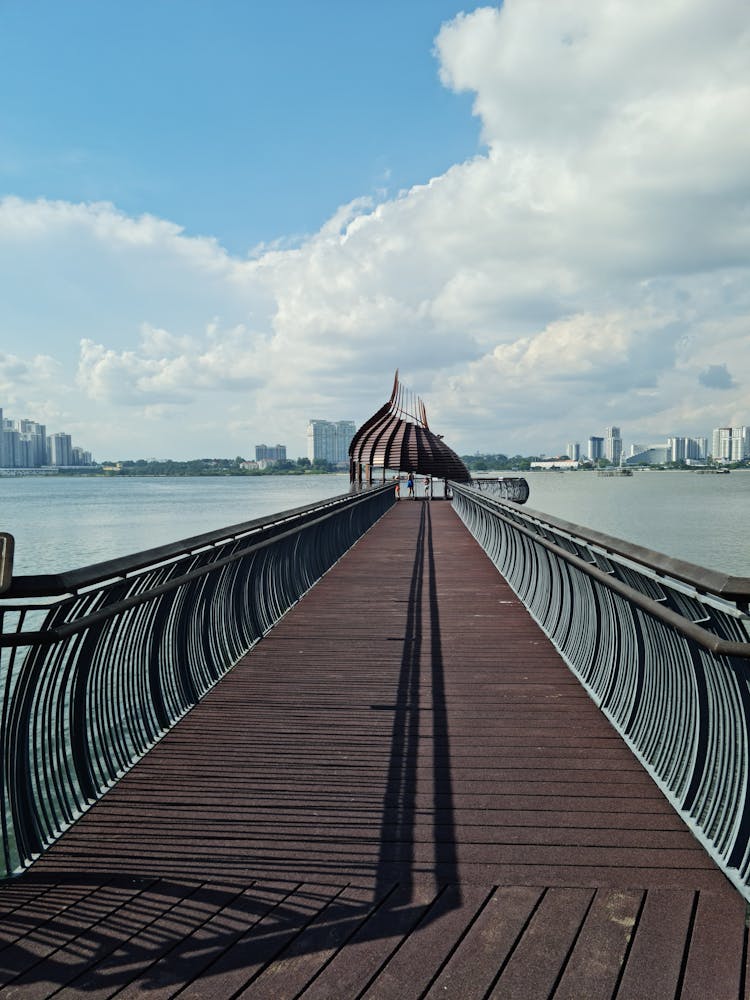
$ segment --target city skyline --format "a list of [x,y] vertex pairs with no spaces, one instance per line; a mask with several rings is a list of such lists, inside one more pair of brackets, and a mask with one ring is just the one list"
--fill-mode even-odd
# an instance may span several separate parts
[[64,467],[90,466],[94,463],[91,453],[78,446],[74,446],[71,435],[61,431],[48,434],[45,425],[27,418],[13,419],[4,416],[3,408],[0,406],[0,468],[8,469],[40,468],[45,466]]
[[306,418],[366,420],[387,395],[395,368],[426,403],[432,428],[460,452],[498,447],[526,455],[552,449],[560,431],[581,440],[596,426],[627,426],[629,439],[644,442],[744,423],[750,382],[750,222],[742,207],[750,196],[746,127],[750,72],[745,50],[750,8],[739,0],[689,1],[657,8],[597,0],[466,5],[455,0],[416,0],[409,4],[311,6],[295,0],[272,5],[198,4],[145,3],[64,5],[43,0],[1,8],[4,155],[0,159],[0,396],[9,410],[65,430],[99,456],[239,454],[273,430],[294,454],[304,455]]
[[[573,461],[606,459],[614,464],[633,458],[640,452],[652,452],[652,462],[713,459],[723,461],[741,461],[750,459],[750,425],[725,425],[712,428],[710,435],[669,434],[657,439],[637,443],[622,437],[620,425],[607,426],[601,435],[589,434],[578,441],[569,436],[565,445],[556,452],[545,449],[523,453],[499,446],[485,450],[485,454],[518,454],[527,457],[567,457]],[[72,444],[71,436],[62,431],[47,435],[45,425],[28,418],[7,418],[0,406],[0,468],[19,468],[39,466],[46,464],[75,466],[96,464],[90,452]],[[306,450],[296,454],[290,450],[295,459],[306,457],[311,462],[318,458],[343,467],[347,462],[347,449],[358,424],[351,420],[335,421],[308,419],[306,423]],[[238,451],[251,463],[264,467],[287,459],[287,445],[278,443],[274,445],[257,443]],[[12,433],[17,437],[37,438],[36,443],[26,445],[26,451],[12,464],[7,435]],[[107,451],[107,461],[144,459],[136,455],[115,457]],[[482,452],[469,449],[463,454],[476,455]],[[187,460],[209,457],[190,455]],[[210,457],[218,457],[219,453],[213,450]]]

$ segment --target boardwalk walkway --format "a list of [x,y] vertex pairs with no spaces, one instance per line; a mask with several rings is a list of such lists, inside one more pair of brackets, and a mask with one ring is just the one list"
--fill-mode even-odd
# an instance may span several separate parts
[[0,892],[0,997],[124,997],[399,998],[576,998],[735,1000],[745,995],[747,957],[744,901],[719,872],[588,697],[445,502],[400,502],[172,732],[22,877]]

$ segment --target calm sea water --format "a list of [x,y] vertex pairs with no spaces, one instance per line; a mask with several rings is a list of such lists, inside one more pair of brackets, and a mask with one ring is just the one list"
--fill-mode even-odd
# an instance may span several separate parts
[[737,471],[724,475],[649,470],[634,472],[633,477],[600,477],[594,472],[539,472],[526,475],[531,493],[527,506],[610,534],[672,556],[734,575],[750,576],[750,471]]
[[59,476],[0,477],[0,529],[15,537],[14,575],[65,571],[286,510],[348,492],[348,473],[312,476],[216,477],[193,477],[76,478]]
[[[15,574],[64,571],[144,549],[348,492],[347,474],[309,477],[185,478],[134,478],[0,477],[0,529],[15,535]],[[750,576],[750,472],[736,472],[726,475],[648,471],[625,478],[604,478],[592,473],[527,473],[531,493],[527,506],[640,544],[655,550],[735,575]]]

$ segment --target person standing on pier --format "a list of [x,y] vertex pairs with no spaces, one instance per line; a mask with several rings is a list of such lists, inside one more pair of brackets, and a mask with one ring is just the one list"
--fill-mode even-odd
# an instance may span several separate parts
[[407,487],[408,497],[414,500],[414,475],[410,472],[408,476],[407,483]]

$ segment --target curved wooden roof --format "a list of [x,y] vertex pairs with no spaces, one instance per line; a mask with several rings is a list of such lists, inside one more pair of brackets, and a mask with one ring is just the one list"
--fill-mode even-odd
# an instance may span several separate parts
[[349,448],[349,453],[353,479],[356,467],[378,467],[427,475],[437,478],[466,482],[470,480],[470,473],[457,454],[445,444],[442,438],[429,430],[424,404],[420,398],[414,397],[399,383],[397,370],[390,400],[362,425],[354,435]]

